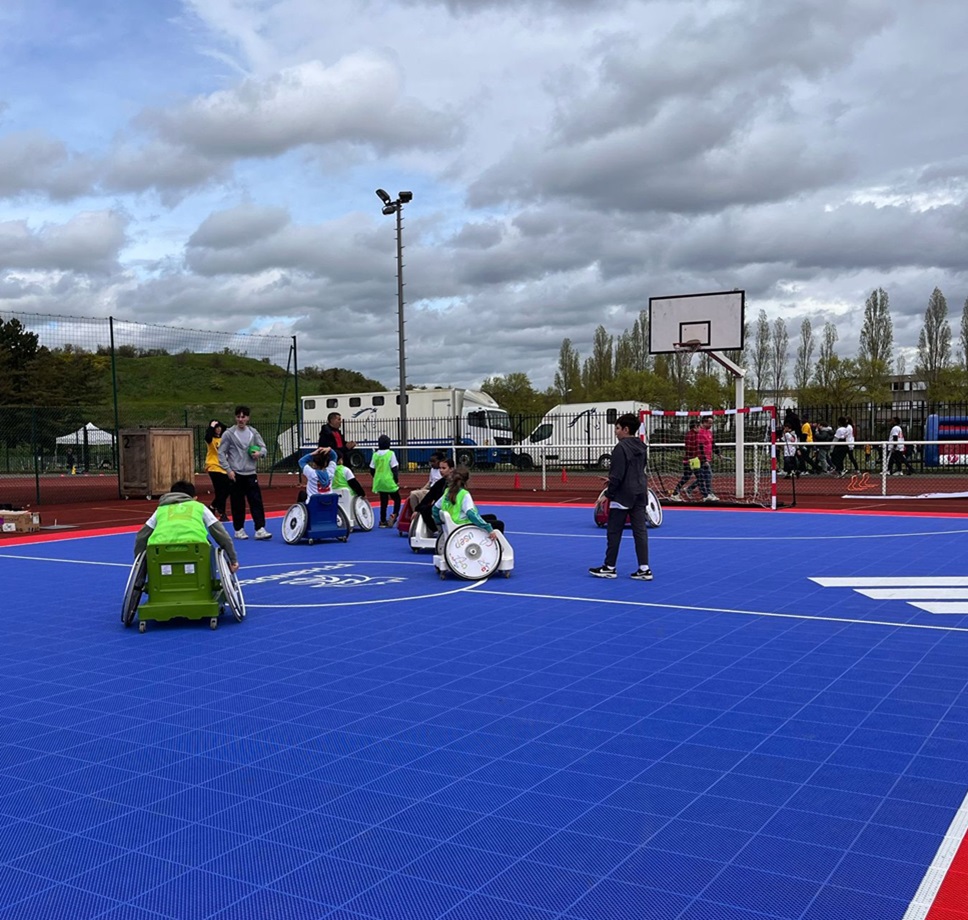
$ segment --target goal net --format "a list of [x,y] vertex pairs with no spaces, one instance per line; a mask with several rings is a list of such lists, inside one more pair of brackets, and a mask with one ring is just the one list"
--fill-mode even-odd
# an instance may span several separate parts
[[[649,449],[648,471],[649,487],[664,503],[681,500],[689,503],[776,508],[776,411],[773,405],[735,409],[680,411],[646,410],[640,412],[640,434]],[[700,421],[712,417],[713,444],[714,454],[707,470],[690,465],[686,456],[686,440],[690,421]]]

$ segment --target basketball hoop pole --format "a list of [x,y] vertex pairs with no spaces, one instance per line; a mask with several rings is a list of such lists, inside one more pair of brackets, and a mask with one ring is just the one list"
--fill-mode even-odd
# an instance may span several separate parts
[[[737,411],[735,418],[735,441],[736,445],[735,464],[735,482],[736,496],[739,500],[745,497],[745,413]],[[724,368],[734,378],[735,408],[740,410],[745,408],[745,379],[746,371],[720,352],[710,351],[707,354]]]

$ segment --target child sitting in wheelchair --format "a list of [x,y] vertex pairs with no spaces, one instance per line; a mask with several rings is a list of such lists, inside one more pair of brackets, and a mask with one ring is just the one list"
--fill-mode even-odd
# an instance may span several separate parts
[[432,507],[433,519],[439,527],[443,524],[443,515],[447,515],[449,522],[448,527],[472,523],[484,529],[490,534],[495,530],[504,533],[504,523],[491,514],[480,515],[469,492],[466,488],[470,475],[466,467],[457,467],[450,475],[449,484],[445,491]]
[[157,509],[137,533],[134,546],[135,559],[149,546],[159,544],[197,543],[206,542],[211,538],[226,554],[233,572],[238,571],[239,565],[233,539],[209,508],[195,500],[196,492],[194,484],[184,480],[174,482],[169,492],[161,496]]
[[300,458],[298,462],[301,473],[306,478],[306,487],[300,490],[297,500],[306,503],[309,495],[329,493],[335,486],[334,480],[337,476],[338,468],[338,454],[329,447],[318,447]]

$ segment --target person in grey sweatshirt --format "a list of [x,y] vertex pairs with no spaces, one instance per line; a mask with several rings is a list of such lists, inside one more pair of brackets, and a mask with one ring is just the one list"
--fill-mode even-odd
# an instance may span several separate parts
[[653,575],[649,562],[647,519],[646,510],[648,498],[648,489],[645,469],[647,457],[646,445],[637,437],[640,422],[635,414],[627,414],[618,418],[615,425],[615,434],[618,442],[612,450],[606,494],[610,504],[607,525],[607,544],[604,565],[588,569],[591,575],[602,578],[617,578],[616,564],[621,540],[627,518],[631,520],[634,544],[638,565],[630,577],[639,581],[652,581]]
[[267,450],[264,440],[257,430],[249,424],[250,410],[248,406],[240,405],[235,408],[236,425],[223,432],[218,454],[219,464],[226,472],[231,482],[231,511],[235,540],[246,540],[248,536],[244,528],[247,500],[255,529],[255,539],[260,540],[270,539],[272,535],[265,527],[265,511],[257,476],[257,460],[266,456]]

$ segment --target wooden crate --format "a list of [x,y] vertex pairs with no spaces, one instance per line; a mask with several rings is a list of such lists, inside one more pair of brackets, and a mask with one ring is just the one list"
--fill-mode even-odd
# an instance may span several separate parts
[[172,483],[180,479],[194,482],[194,456],[192,431],[188,429],[173,429],[150,428],[146,429],[125,429],[120,431],[120,453],[121,491],[123,498],[140,497],[152,498],[169,491]]

